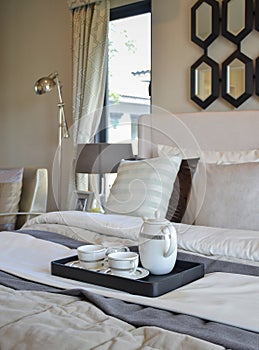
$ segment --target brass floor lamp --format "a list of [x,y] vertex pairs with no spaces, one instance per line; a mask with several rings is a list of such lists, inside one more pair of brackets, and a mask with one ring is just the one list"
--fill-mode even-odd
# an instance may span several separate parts
[[41,95],[45,93],[50,92],[56,85],[58,93],[58,105],[57,103],[58,111],[58,167],[59,171],[58,192],[58,209],[60,209],[61,203],[61,179],[62,153],[61,148],[62,142],[62,138],[69,138],[69,133],[67,124],[64,111],[64,103],[62,98],[62,94],[60,80],[57,72],[51,74],[46,77],[43,77],[36,81],[34,88],[36,94]]

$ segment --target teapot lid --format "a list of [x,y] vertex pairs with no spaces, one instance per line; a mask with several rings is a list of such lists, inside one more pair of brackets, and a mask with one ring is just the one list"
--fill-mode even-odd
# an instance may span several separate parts
[[161,225],[162,224],[166,224],[170,222],[167,219],[163,218],[160,217],[160,212],[157,210],[156,209],[155,214],[153,218],[149,218],[145,217],[143,219],[145,223],[157,224]]

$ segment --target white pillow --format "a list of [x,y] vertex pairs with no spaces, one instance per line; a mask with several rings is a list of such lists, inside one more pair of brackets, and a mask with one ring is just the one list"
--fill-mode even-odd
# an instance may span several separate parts
[[138,161],[122,161],[118,169],[118,175],[111,189],[106,205],[105,213],[112,213],[136,216],[154,217],[157,210],[159,213],[160,217],[165,217],[173,187],[182,159],[179,155],[174,157],[160,157]]
[[183,159],[200,158],[200,161],[204,161],[206,163],[229,164],[235,163],[252,162],[259,162],[259,149],[247,150],[221,151],[207,150],[197,150],[199,149],[194,150],[182,148],[174,147],[166,145],[162,145],[158,144],[158,154],[161,155],[173,156],[176,155],[181,155]]
[[200,225],[242,229],[259,230],[259,163],[253,162],[248,163],[232,164],[225,165],[207,164],[206,168],[207,180],[206,190],[202,204],[195,221],[195,224]]

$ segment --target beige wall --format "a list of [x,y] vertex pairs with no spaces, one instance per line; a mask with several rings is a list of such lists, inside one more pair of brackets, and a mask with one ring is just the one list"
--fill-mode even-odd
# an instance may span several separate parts
[[[35,166],[43,166],[49,169],[51,185],[51,174],[52,164],[58,141],[57,96],[56,90],[41,96],[35,95],[33,87],[36,80],[55,71],[59,72],[63,87],[63,96],[66,103],[65,108],[69,124],[71,123],[71,25],[70,13],[65,0],[1,0],[0,23],[0,43],[1,47],[0,70],[1,81],[0,86],[0,167]],[[55,209],[54,201],[50,190],[49,209]]]
[[[51,186],[52,166],[57,144],[57,96],[56,91],[42,96],[35,95],[33,88],[34,82],[40,77],[57,70],[63,83],[63,95],[65,103],[66,116],[70,125],[72,121],[71,114],[71,77],[72,73],[71,40],[71,15],[65,0],[1,0],[0,23],[0,43],[1,47],[0,68],[1,83],[0,88],[0,167],[11,167],[32,165],[43,166],[49,169]],[[159,108],[168,110],[172,112],[195,111],[201,109],[190,100],[189,84],[190,86],[189,71],[190,67],[202,54],[202,50],[196,45],[190,41],[190,10],[195,0],[152,0],[152,19],[153,23],[152,44],[152,103]],[[218,38],[208,50],[211,57],[221,62],[233,52],[236,47],[223,38]],[[259,32],[254,32],[246,38],[242,44],[243,52],[253,58],[259,56]],[[222,110],[229,110],[234,108],[220,98],[207,109]],[[259,97],[253,97],[243,104],[240,109],[258,109]],[[49,210],[55,209],[52,192],[50,187]],[[64,170],[64,177],[68,177],[68,171]],[[65,190],[63,194],[65,200]]]

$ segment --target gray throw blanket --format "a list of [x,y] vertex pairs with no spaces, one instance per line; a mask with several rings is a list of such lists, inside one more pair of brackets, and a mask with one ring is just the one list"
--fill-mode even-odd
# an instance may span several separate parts
[[[87,291],[78,289],[68,290],[62,290],[26,280],[16,277],[4,272],[0,271],[0,280],[1,284],[15,289],[28,290],[36,290],[64,294],[74,296],[80,296],[81,298],[91,302],[107,314],[118,318],[131,324],[136,327],[145,326],[157,326],[169,330],[190,335],[235,350],[259,350],[259,334],[241,329],[183,314],[179,314],[154,308],[126,302],[116,299],[100,296]],[[218,271],[252,275],[259,275],[259,268],[254,266],[249,266],[241,264],[219,261],[190,254],[179,252],[177,259],[194,262],[203,263],[205,267],[205,273],[214,272]],[[66,246],[70,248],[75,248],[85,243],[74,240],[56,233],[27,230],[18,232],[22,234],[29,234],[37,238],[49,240]],[[137,250],[137,247],[131,247],[131,250]]]

